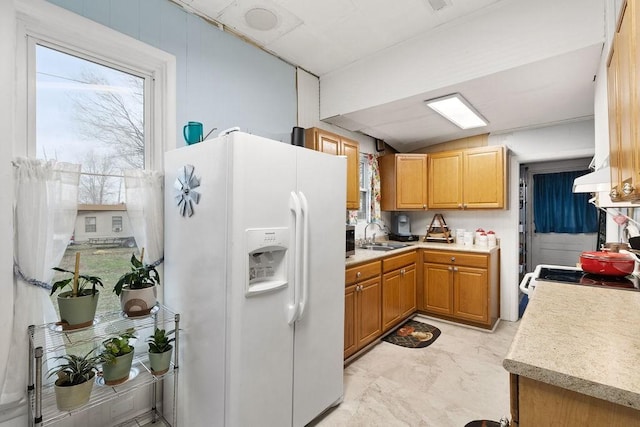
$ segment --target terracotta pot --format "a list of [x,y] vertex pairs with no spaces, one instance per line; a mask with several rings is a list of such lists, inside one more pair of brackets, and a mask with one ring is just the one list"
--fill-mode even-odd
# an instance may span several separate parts
[[631,274],[634,270],[635,264],[635,260],[628,254],[600,251],[595,251],[591,252],[583,252],[580,256],[580,260],[583,271],[594,274],[610,276],[625,276]]

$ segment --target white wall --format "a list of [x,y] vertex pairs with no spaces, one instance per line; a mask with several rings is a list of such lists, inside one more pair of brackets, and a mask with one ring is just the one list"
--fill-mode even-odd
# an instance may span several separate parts
[[603,31],[602,20],[603,0],[541,0],[537,1],[517,0],[505,0],[477,13],[456,20],[406,42],[397,45],[331,73],[321,76],[321,119],[348,113],[398,100],[505,70],[558,55],[573,50],[601,44]]
[[501,319],[512,321],[518,320],[519,272],[519,236],[518,232],[519,218],[519,171],[521,163],[552,159],[568,159],[592,156],[594,151],[593,120],[580,122],[489,136],[489,145],[504,145],[509,149],[508,172],[508,205],[506,210],[469,211],[447,210],[438,211],[434,210],[410,214],[412,222],[411,228],[413,234],[424,235],[435,213],[442,213],[449,229],[463,228],[469,230],[480,228],[495,231],[500,240],[501,254]]

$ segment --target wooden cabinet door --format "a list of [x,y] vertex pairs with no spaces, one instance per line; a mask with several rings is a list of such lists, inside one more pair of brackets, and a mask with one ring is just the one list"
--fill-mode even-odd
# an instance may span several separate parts
[[356,320],[358,348],[361,348],[373,341],[381,334],[381,277],[376,277],[360,283],[356,299]]
[[340,138],[333,136],[334,135],[318,132],[317,150],[329,154],[336,155],[340,155]]
[[396,156],[396,206],[397,210],[408,209],[426,209],[427,205],[427,156],[423,154],[400,154]]
[[359,162],[359,144],[356,142],[343,139],[342,138],[340,154],[347,157],[347,190],[346,194],[347,202],[347,209],[351,209],[355,210],[360,209],[360,203]]
[[400,295],[400,317],[404,318],[413,313],[416,309],[416,268],[414,263],[413,265],[408,266],[401,270]]
[[619,159],[620,143],[619,139],[620,131],[620,124],[618,112],[618,98],[617,94],[618,90],[618,56],[617,51],[618,41],[617,43],[618,33],[615,36],[615,42],[613,46],[607,73],[608,111],[610,156],[609,157],[611,176],[611,189],[619,190],[620,176]]
[[504,208],[505,180],[505,171],[504,148],[500,147],[486,147],[475,149],[464,150],[463,155],[463,209],[492,208]]
[[357,348],[356,329],[356,285],[352,285],[345,288],[345,306],[344,329],[344,357],[345,359],[356,352]]
[[482,323],[488,322],[488,308],[489,304],[488,293],[488,273],[486,269],[482,269],[466,267],[454,267],[453,282],[453,315],[459,318]]
[[462,208],[463,197],[462,176],[462,152],[445,152],[441,153],[433,153],[428,156],[428,207],[431,209],[451,209]]
[[387,331],[399,321],[401,313],[400,311],[401,285],[401,270],[399,269],[385,274],[384,277],[382,287],[382,327],[383,331]]
[[448,315],[453,312],[452,303],[453,298],[452,291],[452,275],[451,266],[442,264],[424,263],[423,284],[424,288],[423,293],[423,309],[430,312]]

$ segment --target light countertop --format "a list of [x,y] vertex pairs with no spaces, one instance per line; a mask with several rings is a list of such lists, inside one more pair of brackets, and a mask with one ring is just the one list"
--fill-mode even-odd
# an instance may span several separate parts
[[534,294],[530,300],[503,365],[509,372],[590,396],[640,410],[640,292],[546,282],[537,282]]
[[466,245],[454,243],[426,242],[420,241],[413,242],[393,242],[396,243],[408,243],[410,246],[389,251],[383,251],[369,250],[356,248],[356,254],[346,258],[345,263],[347,267],[369,261],[373,261],[379,259],[404,253],[413,250],[417,248],[422,249],[432,249],[481,253],[488,254],[497,251],[499,247],[492,247],[492,248],[473,245]]

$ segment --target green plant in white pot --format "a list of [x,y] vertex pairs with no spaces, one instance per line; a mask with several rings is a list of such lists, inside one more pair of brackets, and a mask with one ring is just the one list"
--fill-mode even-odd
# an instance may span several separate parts
[[80,253],[76,252],[76,259],[75,270],[71,271],[56,267],[52,268],[56,271],[73,275],[71,277],[57,281],[52,285],[51,295],[58,291],[70,286],[71,290],[59,293],[57,299],[60,315],[60,324],[64,330],[72,330],[87,327],[93,324],[99,296],[99,292],[95,286],[104,286],[100,277],[83,274],[79,274],[79,269]]
[[65,362],[50,369],[48,376],[58,375],[58,379],[54,383],[56,399],[56,403],[59,410],[66,411],[72,410],[84,405],[89,401],[94,382],[94,378],[102,359],[101,355],[93,355],[94,348],[85,355],[81,356],[69,354],[56,357],[55,360],[61,360]]
[[131,340],[136,338],[133,329],[129,329],[115,337],[110,338],[102,342],[103,349],[101,354],[103,362],[102,367],[103,370],[102,375],[106,385],[116,385],[125,382],[129,377],[134,355],[134,348],[131,344]]
[[148,337],[146,342],[150,345],[148,351],[150,367],[152,373],[157,376],[163,375],[169,370],[173,347],[171,343],[175,341],[175,338],[169,338],[176,330],[172,330],[167,332],[163,329],[156,328],[154,334]]
[[143,260],[144,256],[144,247],[141,251],[141,256],[139,261],[133,253],[130,260],[131,264],[131,271],[122,275],[117,282],[113,290],[120,298],[122,310],[129,316],[132,317],[148,315],[156,304],[157,300],[157,288],[160,284],[160,279],[159,274],[153,265],[144,264]]

